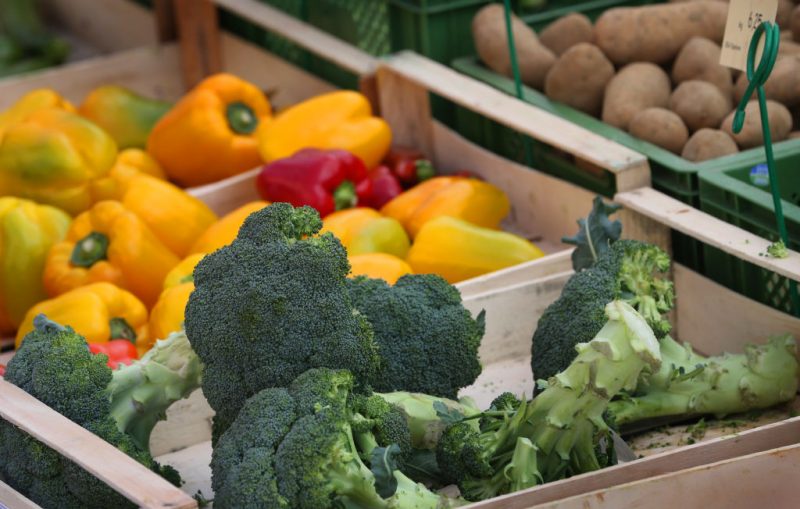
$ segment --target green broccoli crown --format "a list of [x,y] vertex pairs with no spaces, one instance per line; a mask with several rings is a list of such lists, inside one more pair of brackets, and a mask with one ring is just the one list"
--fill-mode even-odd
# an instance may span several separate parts
[[190,298],[185,313],[186,331],[193,348],[204,364],[203,381],[204,394],[219,416],[214,425],[217,437],[235,417],[246,399],[267,387],[284,387],[307,369],[322,367],[351,370],[359,384],[368,384],[374,377],[380,362],[369,324],[353,307],[347,294],[346,279],[349,268],[345,250],[332,234],[316,235],[322,225],[318,214],[309,207],[294,208],[288,204],[276,203],[250,215],[231,244],[205,257],[194,271],[195,289]]
[[372,326],[383,362],[380,371],[373,384],[374,389],[380,391],[410,391],[455,399],[459,389],[472,384],[481,372],[478,351],[485,329],[483,312],[475,320],[463,306],[459,291],[436,274],[402,276],[392,287],[382,280],[359,277],[349,281],[348,288],[355,307],[366,316]]
[[[113,445],[143,465],[178,485],[181,481],[175,469],[158,465],[149,454],[146,438],[169,404],[199,386],[199,379],[189,370],[179,373],[175,369],[197,362],[194,354],[188,348],[188,341],[178,335],[166,341],[161,342],[138,362],[114,372],[106,366],[107,356],[91,354],[85,339],[69,327],[64,327],[39,314],[34,321],[34,330],[26,336],[16,354],[9,363],[5,378],[60,413]],[[0,456],[9,460],[0,463],[0,476],[5,476],[13,486],[43,507],[133,507],[130,502],[80,467],[6,422],[0,422]],[[176,351],[187,357],[179,360]],[[127,434],[128,429],[134,429],[137,433]],[[199,365],[194,371],[199,374]]]
[[[268,388],[249,398],[234,421],[215,446],[212,459],[213,484],[216,507],[282,507],[323,509],[336,507],[402,509],[414,507],[434,509],[445,505],[442,498],[403,476],[391,462],[391,451],[397,450],[394,442],[383,449],[380,440],[402,435],[402,421],[395,421],[396,409],[378,397],[358,392],[354,387],[355,377],[347,371],[320,368],[307,371],[294,380],[288,388]],[[365,451],[362,444],[372,447],[372,451]],[[385,463],[376,463],[381,458],[388,458]]]
[[591,267],[577,272],[567,281],[559,298],[546,309],[539,321],[533,336],[531,366],[536,379],[548,379],[566,368],[576,356],[575,345],[590,341],[606,322],[605,305],[614,300],[624,300],[635,308],[646,320],[659,338],[670,331],[670,324],[662,315],[674,307],[674,291],[672,282],[657,275],[669,271],[670,260],[667,254],[655,245],[633,240],[618,240],[612,244],[609,250]]

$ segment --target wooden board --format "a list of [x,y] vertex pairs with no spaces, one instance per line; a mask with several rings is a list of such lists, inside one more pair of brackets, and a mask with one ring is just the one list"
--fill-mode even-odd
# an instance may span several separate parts
[[20,494],[4,482],[0,481],[0,509],[41,509],[41,507]]

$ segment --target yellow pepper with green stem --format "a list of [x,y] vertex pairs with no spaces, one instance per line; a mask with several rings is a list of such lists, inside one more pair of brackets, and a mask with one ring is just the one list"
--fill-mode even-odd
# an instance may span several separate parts
[[14,197],[1,197],[0,202],[0,334],[6,335],[13,334],[21,322],[25,314],[31,306],[47,298],[42,278],[46,257],[50,248],[65,237],[72,219],[65,212],[53,207]]
[[501,231],[480,227],[461,219],[445,216],[441,216],[427,222],[420,230],[406,259],[415,273],[436,273],[452,284],[498,270],[539,258],[545,254],[537,246],[522,237]]
[[27,313],[17,333],[15,347],[19,347],[25,335],[33,329],[33,320],[39,313],[44,314],[51,320],[63,325],[69,325],[78,333],[85,337],[88,343],[105,343],[112,339],[124,338],[133,341],[142,333],[147,323],[148,315],[144,304],[132,294],[110,283],[102,282],[80,287],[49,300],[42,301],[31,308]]
[[181,260],[156,237],[139,217],[118,201],[102,201],[75,219],[67,234],[65,240],[53,246],[47,257],[43,278],[46,289],[51,296],[56,296],[78,287],[95,282],[110,282],[133,293],[148,307],[155,303],[160,293],[165,276]]

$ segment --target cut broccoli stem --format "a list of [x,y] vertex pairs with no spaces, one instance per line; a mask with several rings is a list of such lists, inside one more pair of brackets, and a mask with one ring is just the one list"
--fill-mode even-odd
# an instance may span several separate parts
[[668,336],[660,341],[663,362],[659,371],[644,379],[633,396],[614,401],[608,406],[617,424],[622,425],[653,418],[674,416],[684,418],[703,415],[713,415],[717,417],[768,407],[791,400],[795,396],[798,386],[798,368],[795,339],[789,335],[774,336],[764,345],[747,345],[743,354],[725,354],[715,357],[704,357],[696,354],[688,344],[681,345]]
[[192,349],[184,332],[177,332],[158,342],[142,358],[128,366],[123,366],[113,372],[113,377],[107,388],[111,403],[111,414],[121,431],[129,435],[140,448],[149,451],[149,437],[156,423],[164,418],[167,408],[176,401],[185,398],[194,390],[200,387],[202,366],[199,359]]
[[518,437],[516,446],[510,463],[504,468],[504,476],[510,480],[511,491],[517,491],[522,490],[536,485],[541,483],[542,479],[538,469],[537,453],[538,449],[528,438],[522,437]]

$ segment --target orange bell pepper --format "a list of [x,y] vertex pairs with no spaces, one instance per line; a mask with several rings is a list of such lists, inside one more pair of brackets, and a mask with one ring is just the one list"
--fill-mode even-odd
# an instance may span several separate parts
[[[510,212],[510,203],[504,192],[491,184],[477,179],[458,177],[436,177],[416,187],[430,186],[425,190],[410,199],[401,195],[385,205],[382,212],[401,221],[411,237],[414,238],[422,227],[429,221],[440,216],[447,216],[459,218],[481,227],[497,229],[503,218]],[[440,179],[448,179],[442,183],[436,182]],[[414,193],[415,188],[406,193]]]
[[350,256],[355,255],[380,252],[394,255],[404,259],[409,249],[410,241],[401,224],[395,219],[381,216],[378,212],[373,209],[361,207],[339,211],[330,214],[324,218],[322,232],[331,232],[342,242]]
[[183,329],[185,307],[194,288],[194,284],[191,280],[183,283],[165,288],[150,313],[150,317],[145,332],[139,336],[136,346],[140,356],[152,348],[157,340],[166,338],[171,333]]
[[249,215],[270,204],[266,201],[255,201],[246,204],[229,213],[208,227],[196,240],[189,251],[191,253],[209,253],[214,251],[231,243],[236,237],[241,226]]
[[179,261],[175,254],[160,241],[139,217],[117,201],[102,201],[74,220],[64,240],[52,247],[46,259],[43,279],[46,289],[51,296],[56,296],[78,287],[95,282],[106,281],[128,290],[139,298],[149,307],[155,303],[161,291],[165,276]]
[[365,253],[367,254],[353,255],[348,258],[351,265],[351,271],[348,277],[354,277],[362,275],[378,279],[383,279],[390,284],[394,284],[398,279],[404,275],[413,273],[412,268],[403,260],[395,256],[384,253]]
[[107,343],[110,339],[123,338],[133,340],[144,331],[148,318],[147,311],[143,303],[132,294],[110,283],[100,282],[77,288],[51,299],[38,303],[27,312],[18,330],[16,338],[16,348],[20,345],[23,339],[33,328],[33,320],[39,313],[44,314],[50,319],[60,324],[70,326],[90,343]]
[[352,91],[335,91],[312,98],[283,111],[271,122],[262,124],[256,132],[261,156],[267,163],[288,157],[304,148],[329,149],[342,149],[352,153],[359,157],[369,169],[376,167],[387,153],[391,144],[391,129],[384,120],[373,116],[369,102],[362,94]]
[[222,73],[206,78],[176,104],[153,128],[147,140],[147,151],[159,162],[171,179],[183,186],[196,186],[217,181],[257,167],[262,161],[256,142],[255,131],[258,126],[268,123],[271,116],[271,106],[265,95],[255,85],[229,74]]

